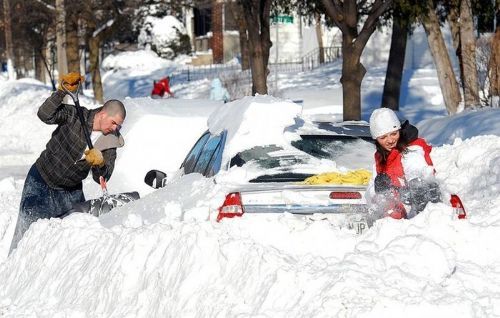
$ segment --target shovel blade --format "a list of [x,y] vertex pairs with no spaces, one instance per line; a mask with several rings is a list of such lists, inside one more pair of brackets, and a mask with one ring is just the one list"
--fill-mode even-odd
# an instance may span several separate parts
[[98,217],[99,216],[109,212],[114,208],[121,206],[131,201],[134,201],[140,198],[139,192],[134,191],[134,192],[121,193],[117,194],[106,195],[102,197],[81,202],[73,205],[72,209],[62,216],[63,217],[75,212],[88,213]]

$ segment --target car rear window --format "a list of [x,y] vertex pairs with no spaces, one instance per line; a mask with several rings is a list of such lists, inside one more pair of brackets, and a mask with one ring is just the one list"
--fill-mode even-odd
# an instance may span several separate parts
[[373,139],[366,137],[340,136],[307,135],[301,136],[301,140],[293,141],[292,144],[296,148],[317,158],[324,159],[328,159],[336,162],[337,166],[349,169],[366,169],[371,170],[373,163],[373,155],[375,151],[375,147]]
[[251,162],[264,169],[270,169],[281,168],[281,170],[300,170],[300,166],[307,166],[309,170],[312,163],[314,164],[315,159],[326,159],[335,161],[337,167],[343,167],[352,170],[361,168],[371,170],[373,163],[373,155],[375,148],[373,141],[369,138],[362,138],[347,136],[337,136],[307,135],[298,140],[291,142],[292,148],[286,150],[279,146],[274,145],[258,146],[239,153],[232,158],[230,166],[241,166]]

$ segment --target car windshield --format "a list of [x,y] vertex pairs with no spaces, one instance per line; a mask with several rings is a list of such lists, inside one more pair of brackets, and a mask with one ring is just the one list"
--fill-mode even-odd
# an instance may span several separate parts
[[231,166],[240,166],[248,164],[256,165],[261,170],[267,171],[272,170],[276,173],[281,172],[293,172],[299,174],[303,172],[314,174],[315,167],[326,160],[335,162],[336,167],[341,167],[352,170],[361,168],[371,170],[373,163],[373,155],[375,147],[371,139],[346,136],[326,136],[320,135],[314,136],[301,136],[301,139],[292,142],[289,150],[275,145],[257,146],[239,153],[231,160]]

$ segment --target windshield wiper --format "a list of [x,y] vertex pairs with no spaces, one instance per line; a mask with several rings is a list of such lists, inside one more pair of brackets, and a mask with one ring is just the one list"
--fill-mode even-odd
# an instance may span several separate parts
[[309,177],[313,176],[313,174],[299,173],[295,173],[287,172],[289,173],[284,173],[268,175],[263,175],[253,179],[248,182],[252,183],[256,183],[277,182],[299,182],[304,180]]

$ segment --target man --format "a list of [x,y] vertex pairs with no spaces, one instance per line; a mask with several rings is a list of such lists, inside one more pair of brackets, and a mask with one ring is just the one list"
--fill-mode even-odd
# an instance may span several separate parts
[[59,217],[72,208],[72,204],[85,201],[82,189],[82,182],[88,175],[91,169],[94,180],[99,183],[99,176],[109,179],[113,171],[116,157],[116,148],[124,146],[124,141],[119,131],[126,116],[124,105],[119,100],[109,100],[100,108],[89,110],[82,107],[83,116],[86,122],[86,129],[90,133],[95,148],[88,150],[84,131],[78,116],[76,106],[61,103],[66,94],[62,86],[74,93],[83,79],[78,73],[70,73],[62,77],[57,91],[52,94],[40,107],[38,111],[38,117],[45,123],[51,125],[58,125],[40,156],[30,170],[26,178],[22,195],[19,215],[10,250],[15,249],[19,241],[32,223],[41,218]]

